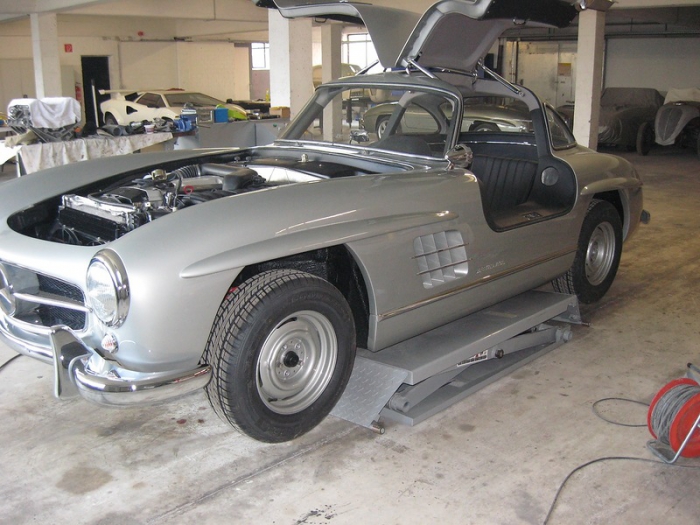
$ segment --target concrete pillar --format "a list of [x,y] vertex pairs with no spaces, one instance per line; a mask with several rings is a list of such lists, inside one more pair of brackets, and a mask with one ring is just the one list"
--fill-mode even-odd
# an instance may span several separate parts
[[[342,25],[328,21],[321,27],[322,39],[322,83],[338,78],[342,75],[341,62],[341,53]],[[336,97],[333,102],[324,109],[324,118],[323,138],[325,141],[334,142],[335,138],[342,134],[342,120],[343,116],[342,105],[342,101],[340,97]]]
[[579,144],[595,149],[597,145],[603,70],[604,46],[605,12],[590,9],[582,11],[579,15],[576,82],[575,91],[574,136]]
[[40,14],[32,13],[30,17],[36,92],[37,98],[62,96],[61,74],[58,45],[57,14]]
[[276,107],[289,107],[292,118],[299,112],[313,92],[312,71],[312,23],[311,19],[304,18],[296,20],[289,20],[282,17],[277,10],[271,9],[268,13],[270,48],[270,86],[271,106]]

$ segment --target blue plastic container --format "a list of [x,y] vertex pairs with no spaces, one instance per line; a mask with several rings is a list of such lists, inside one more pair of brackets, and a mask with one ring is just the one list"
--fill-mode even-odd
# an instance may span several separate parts
[[213,110],[214,122],[217,123],[223,123],[228,122],[228,109],[226,108],[216,108]]

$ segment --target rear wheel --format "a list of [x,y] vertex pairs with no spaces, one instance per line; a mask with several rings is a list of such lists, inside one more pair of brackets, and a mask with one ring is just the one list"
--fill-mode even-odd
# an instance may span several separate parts
[[636,150],[639,155],[646,156],[650,152],[655,140],[655,136],[653,124],[649,122],[645,122],[639,127],[636,142]]
[[376,129],[377,135],[379,139],[383,138],[387,128],[389,120],[389,116],[384,116],[386,117],[382,117],[378,118],[376,125]]
[[478,132],[496,132],[501,131],[497,124],[489,122],[476,122],[470,127],[469,131]]
[[344,391],[351,373],[355,355],[355,330],[351,310],[341,293],[325,280],[297,270],[277,270],[261,273],[245,282],[224,300],[216,317],[204,356],[214,369],[214,376],[207,387],[207,395],[216,414],[242,432],[260,441],[279,442],[291,440],[314,428],[332,409]]
[[594,200],[590,204],[580,232],[577,251],[571,268],[563,275],[552,282],[554,289],[558,292],[572,294],[576,294],[581,302],[586,304],[595,302],[602,298],[611,286],[616,274],[620,262],[622,245],[622,225],[620,217],[614,206],[606,201]]
[[105,125],[118,125],[116,118],[110,113],[107,113],[104,118],[104,121]]

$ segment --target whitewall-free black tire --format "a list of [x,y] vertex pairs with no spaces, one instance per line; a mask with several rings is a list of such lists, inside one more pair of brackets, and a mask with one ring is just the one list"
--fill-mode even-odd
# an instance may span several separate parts
[[314,428],[332,409],[344,391],[352,371],[355,355],[355,328],[351,310],[342,294],[330,283],[316,276],[296,270],[272,270],[254,276],[229,293],[219,308],[207,345],[204,358],[213,367],[214,375],[206,390],[211,405],[220,417],[242,432],[260,441],[279,442],[291,440]]
[[555,290],[561,293],[576,294],[581,302],[587,304],[595,302],[602,298],[611,286],[620,263],[622,244],[622,225],[619,213],[613,205],[606,201],[594,199],[590,204],[583,222],[578,242],[578,246],[574,261],[570,269],[563,275],[556,279],[552,283]]

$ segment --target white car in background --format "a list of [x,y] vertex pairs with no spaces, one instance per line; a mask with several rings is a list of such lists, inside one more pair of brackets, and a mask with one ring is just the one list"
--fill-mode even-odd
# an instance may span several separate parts
[[120,90],[110,91],[100,91],[101,95],[109,93],[113,97],[100,104],[104,123],[110,125],[121,125],[125,126],[133,122],[152,121],[157,118],[173,120],[180,117],[183,107],[187,105],[197,110],[197,119],[201,122],[211,121],[211,111],[218,107],[225,107],[229,110],[228,119],[243,120],[247,119],[254,114],[235,104],[226,103],[203,93],[173,89],[169,90],[127,91]]

